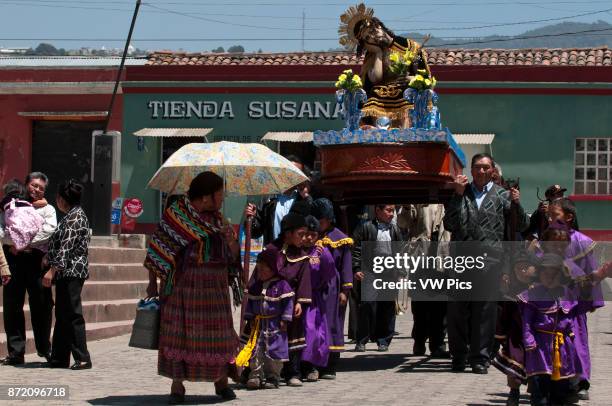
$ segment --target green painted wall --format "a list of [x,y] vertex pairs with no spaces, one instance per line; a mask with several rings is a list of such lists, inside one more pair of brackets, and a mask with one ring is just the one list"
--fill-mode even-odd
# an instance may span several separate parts
[[[131,134],[143,128],[168,128],[172,127],[197,128],[212,128],[215,130],[207,136],[210,142],[225,139],[230,141],[257,142],[269,131],[310,131],[320,129],[341,129],[342,120],[324,119],[253,119],[248,117],[248,104],[253,101],[263,101],[276,102],[293,101],[297,103],[308,102],[330,102],[332,113],[334,105],[333,95],[246,94],[124,94],[124,135],[122,139],[122,156],[121,189],[122,196],[138,197],[142,199],[146,211],[138,221],[144,223],[157,222],[159,218],[159,192],[144,188],[161,163],[161,140],[153,138],[145,138],[145,151],[141,152],[137,151],[137,138]],[[150,100],[161,101],[167,100],[180,101],[214,101],[220,104],[224,101],[231,101],[235,118],[202,119],[193,117],[189,119],[151,119],[152,111],[147,106]],[[246,199],[228,198],[226,201],[225,214],[235,222],[239,221]]]
[[[607,96],[541,95],[442,95],[439,104],[443,122],[453,133],[495,133],[495,138],[492,147],[493,156],[502,167],[504,176],[508,178],[520,177],[522,202],[530,212],[537,207],[536,188],[540,186],[540,197],[548,185],[560,184],[567,188],[569,193],[573,193],[574,153],[575,138],[588,137],[612,138],[612,97]],[[577,202],[581,227],[592,229],[612,229],[612,201],[593,202]]]
[[[495,158],[501,164],[505,177],[520,177],[522,201],[527,210],[533,211],[537,205],[536,188],[540,186],[540,196],[548,185],[558,183],[573,191],[573,169],[574,139],[580,137],[612,137],[612,97],[607,96],[541,95],[473,95],[441,94],[439,104],[443,123],[454,133],[495,133],[492,149]],[[144,152],[137,151],[137,142],[132,133],[144,127],[211,127],[215,129],[209,136],[210,142],[224,139],[257,142],[267,131],[309,131],[319,129],[338,129],[343,126],[340,120],[324,119],[249,119],[247,113],[249,101],[333,102],[333,94],[124,94],[124,136],[122,140],[122,171],[121,175],[122,195],[141,198],[146,206],[141,221],[146,223],[158,221],[159,193],[144,188],[160,164],[160,140],[146,139]],[[235,118],[207,119],[153,119],[147,104],[150,100],[205,101],[231,101]],[[612,201],[604,202],[578,202],[580,227],[592,229],[612,229]],[[225,213],[235,221],[239,219],[245,199],[229,199]],[[499,86],[510,86],[506,83]]]

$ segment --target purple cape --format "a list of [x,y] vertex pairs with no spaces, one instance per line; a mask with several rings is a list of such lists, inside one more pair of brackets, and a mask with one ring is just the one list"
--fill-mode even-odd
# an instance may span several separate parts
[[331,281],[329,289],[325,298],[326,306],[326,312],[332,335],[332,341],[330,345],[330,351],[335,352],[339,352],[344,350],[344,326],[346,306],[340,306],[338,296],[340,292],[345,292],[348,297],[348,292],[352,289],[353,283],[352,258],[351,249],[352,243],[349,243],[345,234],[337,228],[335,228],[325,235],[333,242],[344,241],[344,243],[334,248],[329,245],[326,246],[330,251],[334,260],[337,276]]
[[[594,242],[587,236],[575,230],[570,230],[570,244],[566,251],[566,258],[574,262],[577,267],[570,267],[573,278],[591,274],[598,266],[597,260],[593,254]],[[591,367],[587,321],[587,313],[578,316],[574,321],[574,344],[576,348],[576,373],[582,379],[589,380],[591,373]],[[603,295],[600,285],[594,286],[591,305],[591,311],[604,306]]]
[[577,300],[578,296],[576,290],[565,287],[561,287],[557,293],[552,292],[542,285],[538,284],[518,295],[520,312],[523,324],[523,343],[525,350],[525,369],[527,376],[547,374],[552,376],[553,366],[555,335],[559,333],[563,335],[563,344],[559,346],[561,362],[560,375],[561,379],[572,377],[576,375],[576,362],[577,356],[573,338],[574,334],[574,320],[579,314],[583,314],[590,308],[585,303]]
[[[286,331],[281,331],[280,324],[281,320],[289,322],[292,320],[293,308],[293,300],[294,294],[289,285],[285,280],[277,278],[273,278],[265,282],[257,281],[248,289],[248,300],[244,315],[245,320],[254,320],[256,316],[264,316],[260,321],[260,328],[257,341],[257,348],[253,355],[258,351],[264,351],[266,355],[272,359],[285,361],[288,360],[288,337]],[[245,335],[250,334],[251,325],[249,325],[248,331],[245,331]]]
[[311,257],[310,266],[312,290],[312,303],[305,312],[305,330],[306,346],[302,354],[302,360],[310,363],[318,367],[324,367],[328,364],[329,350],[331,342],[331,332],[328,321],[327,306],[327,300],[329,296],[330,287],[335,289],[331,284],[337,277],[333,256],[326,247],[320,248],[314,247],[310,253]]

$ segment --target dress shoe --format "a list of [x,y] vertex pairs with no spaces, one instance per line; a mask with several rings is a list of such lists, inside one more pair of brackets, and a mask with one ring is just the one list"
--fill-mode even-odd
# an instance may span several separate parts
[[417,356],[421,356],[425,355],[426,349],[425,342],[415,341],[413,347],[413,355]]
[[80,361],[75,361],[75,363],[71,366],[70,367],[71,370],[79,370],[90,369],[92,368],[92,364],[91,361],[84,362]]
[[472,373],[477,374],[487,374],[488,372],[488,368],[483,364],[473,364],[472,367]]
[[582,389],[577,392],[577,396],[579,400],[589,400],[589,391],[586,389]]
[[320,376],[320,379],[325,380],[335,380],[336,378],[336,374],[334,373],[325,373]]
[[356,344],[354,351],[357,352],[365,352],[366,350],[366,346],[363,344]]
[[382,344],[378,346],[378,352],[387,352],[389,349],[388,345]]
[[51,353],[47,352],[48,353],[39,353],[41,352],[37,353],[38,356],[45,359],[47,362],[51,362],[52,358],[51,357]]
[[24,357],[11,356],[7,356],[7,357],[1,360],[0,363],[1,365],[12,366],[21,365],[25,363]]

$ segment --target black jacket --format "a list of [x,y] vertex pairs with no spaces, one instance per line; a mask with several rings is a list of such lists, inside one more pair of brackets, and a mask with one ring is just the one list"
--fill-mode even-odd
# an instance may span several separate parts
[[[377,241],[378,231],[378,221],[375,219],[366,222],[358,226],[355,230],[353,236],[354,243],[352,247],[352,261],[353,273],[361,272],[361,266],[362,250],[361,243],[365,241]],[[402,241],[402,234],[400,228],[395,224],[391,224],[390,232],[391,240],[394,241]]]
[[[275,240],[274,231],[274,219],[278,197],[273,197],[260,208],[258,208],[252,222],[251,233],[253,239],[264,237],[264,245],[267,245]],[[295,201],[294,199],[293,206],[297,202],[304,200],[312,207],[313,197],[309,196],[305,199],[298,193]]]

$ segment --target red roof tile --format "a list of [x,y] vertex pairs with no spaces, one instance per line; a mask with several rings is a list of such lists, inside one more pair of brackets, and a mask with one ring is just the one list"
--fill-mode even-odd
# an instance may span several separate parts
[[[530,65],[553,66],[612,66],[612,51],[605,46],[596,48],[560,49],[445,49],[427,48],[429,65]],[[363,61],[352,53],[340,52],[322,52],[251,54],[183,53],[160,51],[149,55],[147,65],[358,65]]]

